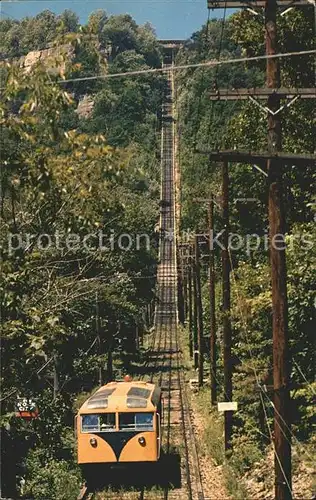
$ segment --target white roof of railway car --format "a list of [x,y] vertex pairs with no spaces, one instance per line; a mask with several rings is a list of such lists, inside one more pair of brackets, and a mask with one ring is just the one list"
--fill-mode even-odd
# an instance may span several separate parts
[[101,387],[91,396],[84,403],[79,410],[79,413],[90,413],[115,412],[119,411],[128,412],[143,411],[143,412],[155,410],[160,399],[161,393],[161,389],[154,384],[140,381],[132,381],[130,382],[111,382]]

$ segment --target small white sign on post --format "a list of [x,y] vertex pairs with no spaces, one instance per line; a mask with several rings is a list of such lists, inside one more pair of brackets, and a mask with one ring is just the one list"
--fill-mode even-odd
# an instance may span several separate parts
[[238,404],[236,403],[238,402],[221,402],[219,403],[218,404],[218,410],[219,412],[232,411],[237,411]]

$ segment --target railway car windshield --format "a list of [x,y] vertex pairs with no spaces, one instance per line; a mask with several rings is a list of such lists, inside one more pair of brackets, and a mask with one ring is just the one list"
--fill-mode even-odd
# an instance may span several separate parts
[[131,412],[126,413],[119,413],[119,430],[140,430],[153,431],[153,413],[143,412],[137,412],[135,413]]
[[82,415],[82,433],[97,432],[103,432],[114,431],[116,430],[115,413],[104,413],[100,414],[92,414]]

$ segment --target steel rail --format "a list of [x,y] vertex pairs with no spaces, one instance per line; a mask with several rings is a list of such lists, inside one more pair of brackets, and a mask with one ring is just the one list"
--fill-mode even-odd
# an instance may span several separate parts
[[[204,500],[196,440],[189,411],[188,397],[186,392],[184,376],[181,366],[181,355],[177,327],[177,294],[178,290],[177,273],[175,226],[174,145],[174,120],[164,120],[166,116],[172,118],[173,110],[172,103],[169,102],[173,92],[173,71],[167,71],[168,81],[165,96],[166,103],[162,106],[163,112],[161,138],[161,201],[167,202],[167,206],[160,212],[160,225],[161,231],[159,245],[159,261],[156,290],[157,302],[155,312],[153,343],[151,352],[155,352],[155,359],[151,358],[152,363],[150,381],[157,380],[163,391],[164,410],[162,432],[166,452],[168,456],[171,450],[173,398],[173,392],[176,390],[181,421],[180,431],[184,444],[185,473],[186,493],[189,500]],[[168,478],[168,470],[163,470],[163,475],[167,478],[166,483],[163,487],[162,498],[167,500],[172,487]],[[146,491],[144,485],[139,493],[139,499],[144,500]],[[175,369],[177,373],[173,378]],[[151,364],[148,360],[147,367]]]

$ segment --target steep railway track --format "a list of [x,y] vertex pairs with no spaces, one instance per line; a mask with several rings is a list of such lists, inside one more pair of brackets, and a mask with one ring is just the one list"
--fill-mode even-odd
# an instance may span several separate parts
[[[174,489],[168,480],[163,488],[162,498],[166,499],[170,498],[197,500],[203,500],[204,496],[199,464],[198,453],[194,431],[191,419],[185,379],[183,372],[180,346],[177,328],[178,319],[177,312],[177,271],[176,248],[175,195],[173,96],[173,72],[168,73],[168,82],[162,116],[163,122],[162,128],[161,151],[161,206],[163,207],[161,215],[160,263],[158,268],[157,287],[158,302],[155,313],[155,329],[157,342],[156,351],[158,355],[155,361],[160,360],[160,370],[157,370],[157,363],[152,373],[151,380],[155,380],[154,373],[160,371],[156,382],[162,387],[164,398],[164,418],[163,433],[164,451],[168,457],[174,447],[183,449],[180,457],[181,465],[181,478],[180,485]],[[162,467],[162,474],[168,474],[168,470]],[[145,494],[142,490],[140,498],[145,498]]]
[[92,498],[141,499],[198,500],[205,500],[199,467],[198,449],[191,419],[185,377],[182,365],[182,357],[177,327],[178,319],[177,296],[178,292],[176,246],[174,161],[173,85],[173,75],[171,70],[168,74],[168,82],[162,112],[161,155],[161,204],[159,258],[156,293],[157,301],[154,317],[154,330],[147,360],[143,366],[144,378],[156,383],[162,388],[164,406],[162,428],[163,455],[155,473],[159,487],[152,490],[144,484],[132,492],[127,490],[114,493],[114,497],[110,492],[95,495],[86,491],[82,499]]

